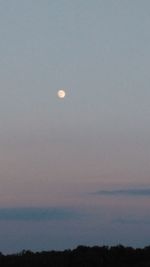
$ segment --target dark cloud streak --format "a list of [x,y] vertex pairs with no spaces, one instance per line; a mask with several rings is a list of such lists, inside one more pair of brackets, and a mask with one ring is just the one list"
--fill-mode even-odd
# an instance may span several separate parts
[[79,216],[78,212],[70,208],[42,208],[37,207],[35,208],[0,208],[0,221],[4,220],[9,221],[39,221],[58,220],[74,219],[78,216]]
[[146,196],[150,197],[150,188],[134,189],[130,189],[131,188],[127,189],[123,189],[107,190],[100,190],[94,193],[97,195],[106,196],[131,196],[135,197],[142,196]]

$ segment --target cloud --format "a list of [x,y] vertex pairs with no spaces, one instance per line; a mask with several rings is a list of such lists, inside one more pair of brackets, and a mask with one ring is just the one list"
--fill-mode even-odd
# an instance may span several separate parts
[[24,208],[0,208],[0,221],[4,220],[9,221],[13,220],[16,221],[39,221],[58,220],[73,219],[79,216],[79,213],[76,211],[72,209],[66,208],[43,208],[39,207],[33,208],[26,208],[22,207]]
[[123,189],[107,190],[102,190],[95,192],[95,194],[105,196],[149,196],[150,198],[150,188],[134,189],[128,188],[130,189]]
[[150,222],[150,219],[148,218],[135,218],[137,217],[133,218],[135,217],[132,218],[128,217],[128,218],[126,217],[124,218],[117,218],[117,219],[112,221],[112,223],[125,224],[148,224],[149,226]]

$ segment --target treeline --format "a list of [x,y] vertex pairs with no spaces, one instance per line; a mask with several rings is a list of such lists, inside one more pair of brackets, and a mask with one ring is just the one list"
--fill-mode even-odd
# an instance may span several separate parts
[[10,266],[13,267],[39,267],[37,266],[44,267],[132,267],[150,267],[150,246],[142,249],[135,249],[131,247],[125,247],[120,245],[115,247],[101,246],[103,247],[96,246],[92,247],[84,246],[79,246],[73,250],[66,250],[61,252],[59,251],[47,251],[37,252],[27,251],[23,250],[22,252],[16,254],[8,255],[4,255],[0,252],[0,267]]

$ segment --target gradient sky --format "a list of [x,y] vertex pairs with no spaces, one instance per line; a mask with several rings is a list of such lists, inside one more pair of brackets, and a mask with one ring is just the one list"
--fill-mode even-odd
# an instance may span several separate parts
[[[150,25],[150,0],[114,0],[13,0],[0,0],[0,149],[0,250],[4,253],[12,253],[23,249],[42,250],[72,248],[80,244],[85,245],[112,245],[122,244],[142,247],[149,244],[150,236],[150,143],[149,139],[150,133],[150,37],[149,33]],[[57,91],[64,87],[67,95],[64,100],[57,99]]]

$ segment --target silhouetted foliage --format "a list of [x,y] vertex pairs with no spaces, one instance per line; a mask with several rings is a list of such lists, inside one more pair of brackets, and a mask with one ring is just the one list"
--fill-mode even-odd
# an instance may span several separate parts
[[103,247],[96,246],[92,247],[84,246],[79,246],[73,250],[66,250],[62,252],[56,251],[51,251],[33,252],[29,250],[24,250],[17,254],[8,255],[4,255],[0,252],[0,266],[3,267],[31,267],[29,266],[36,267],[40,266],[43,267],[132,267],[150,267],[150,247],[146,247],[142,249],[135,249],[131,247],[126,247],[119,245],[114,247],[102,246]]

